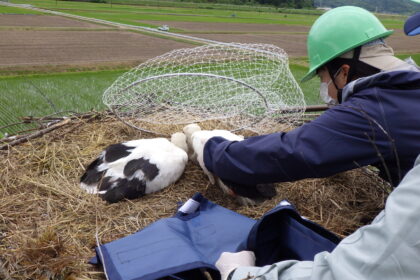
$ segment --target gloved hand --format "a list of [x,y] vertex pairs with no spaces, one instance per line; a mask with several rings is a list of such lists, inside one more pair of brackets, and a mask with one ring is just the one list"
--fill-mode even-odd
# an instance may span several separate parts
[[208,170],[205,166],[203,157],[204,147],[206,143],[212,136],[211,134],[210,134],[206,131],[199,131],[194,133],[193,133],[191,138],[192,146],[195,155],[198,163],[204,172],[208,177],[212,185],[213,184],[214,186],[216,180],[214,175],[210,172]]
[[208,171],[208,170],[205,166],[203,157],[204,147],[207,141],[212,137],[219,136],[231,141],[241,141],[245,138],[240,135],[236,135],[226,130],[199,130],[201,131],[196,131],[191,134],[191,140],[192,148],[196,157],[198,163],[208,177],[211,183],[215,185],[217,177]]
[[251,251],[240,251],[242,252],[235,253],[223,252],[215,264],[217,268],[221,274],[221,279],[226,280],[230,273],[235,269],[242,266],[255,266],[255,254]]

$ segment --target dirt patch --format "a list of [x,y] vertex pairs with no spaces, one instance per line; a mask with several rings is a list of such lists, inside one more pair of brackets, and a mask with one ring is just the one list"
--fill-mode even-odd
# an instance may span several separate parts
[[[132,32],[116,30],[108,30],[100,31],[87,29],[92,28],[106,28],[108,27],[56,16],[30,15],[0,15],[0,26],[14,26],[51,27],[86,28],[86,31],[72,30],[0,30],[0,70],[11,69],[16,72],[27,68],[42,67],[50,68],[55,65],[78,66],[93,70],[97,64],[105,68],[110,62],[114,67],[119,63],[123,65],[134,65],[167,52],[174,49],[189,47],[194,45],[163,39]],[[171,27],[189,30],[191,36],[224,42],[259,43],[273,44],[282,48],[292,57],[299,57],[306,56],[306,38],[309,27],[266,24],[214,23],[182,22],[169,22],[147,21],[156,25],[167,24]],[[401,30],[396,30],[395,34],[387,40],[397,53],[420,53],[420,37],[406,37]],[[242,34],[229,34],[229,32],[236,33],[245,32]]]
[[273,44],[285,50],[289,56],[293,57],[300,56],[306,56],[306,35],[302,34],[192,34],[190,35],[212,40],[226,42],[254,43],[258,43]]
[[66,27],[89,28],[109,28],[109,27],[102,25],[81,21],[70,19],[65,17],[44,15],[14,15],[2,14],[0,17],[0,26],[20,26],[43,27]]
[[[217,41],[228,42],[255,43],[262,43],[273,44],[285,49],[288,54],[292,57],[297,56],[306,56],[306,40],[310,27],[293,25],[261,24],[233,23],[214,23],[170,21],[141,21],[148,24],[161,25],[166,24],[171,28],[181,29],[187,32],[190,31],[188,35]],[[405,35],[401,29],[397,29],[393,35],[386,40],[394,49],[395,53],[420,53],[420,37],[409,37]],[[244,33],[242,34],[225,34],[230,32],[233,33]]]
[[188,44],[144,35],[132,32],[122,31],[6,31],[0,31],[0,37],[4,43],[0,43],[0,68],[15,66],[48,65],[63,65],[61,64],[74,65],[92,63],[120,62],[125,63],[132,61],[143,61],[162,54],[173,49],[183,48],[193,46]]
[[262,33],[267,32],[271,33],[276,32],[309,32],[310,27],[304,26],[278,25],[279,24],[260,24],[238,23],[214,23],[196,22],[160,21],[140,21],[147,24],[160,25],[167,24],[170,28],[174,28],[181,29],[187,31],[195,31],[218,32],[243,32],[247,33],[252,32]]
[[395,33],[388,38],[387,37],[386,41],[389,45],[393,47],[394,51],[397,53],[420,53],[420,36],[406,36],[402,30],[395,30]]
[[[306,56],[306,44],[307,34],[203,34],[194,33],[189,35],[217,41],[228,42],[253,43],[260,43],[273,44],[285,50],[290,57],[302,56]],[[396,53],[420,53],[420,37],[411,37],[405,36],[401,30],[396,30],[394,35],[385,40],[393,48]]]

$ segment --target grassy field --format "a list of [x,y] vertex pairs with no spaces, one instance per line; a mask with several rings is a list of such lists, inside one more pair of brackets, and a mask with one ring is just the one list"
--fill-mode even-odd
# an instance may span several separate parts
[[[14,77],[0,77],[0,116],[0,127],[12,123],[19,122],[18,116],[30,116],[41,117],[59,111],[63,111],[86,112],[92,110],[103,110],[105,107],[102,102],[102,93],[125,71],[120,70],[116,71],[87,72],[79,73],[48,74],[40,75],[25,75]],[[319,104],[317,89],[320,83],[315,79],[307,83],[301,84],[307,104]],[[306,68],[302,66],[292,65],[291,68],[294,76],[299,80],[306,72]],[[12,127],[0,129],[0,133],[12,133],[22,129],[21,125]]]
[[294,14],[270,13],[264,12],[238,11],[214,9],[169,7],[136,6],[128,5],[113,5],[112,7],[108,4],[78,2],[64,1],[56,1],[42,0],[24,1],[14,0],[13,3],[30,4],[37,7],[55,10],[77,15],[90,17],[117,22],[142,26],[146,26],[138,21],[143,20],[155,20],[178,21],[202,22],[247,23],[276,24],[291,24],[306,25],[310,26],[317,17],[313,16]]
[[395,56],[399,57],[401,59],[405,59],[409,57],[410,57],[415,61],[417,65],[420,65],[420,54],[399,54]]
[[0,5],[0,14],[45,14],[40,12],[39,12],[22,8],[18,8],[14,7],[4,6]]
[[201,3],[197,2],[186,2],[183,0],[121,0],[105,0],[103,1],[109,4],[125,4],[146,6],[173,7],[183,7],[203,9],[233,10],[234,11],[246,11],[269,12],[283,13],[304,14],[321,14],[322,11],[311,9],[295,9],[279,8],[272,6],[256,5],[239,5],[216,3],[212,3],[208,1],[204,0]]
[[[36,75],[24,75],[12,77],[0,77],[0,112],[0,127],[8,123],[17,122],[16,116],[44,116],[52,113],[56,111],[66,111],[85,112],[91,110],[101,110],[105,108],[101,100],[103,92],[126,70],[116,70],[112,71],[89,72],[75,73],[50,74]],[[300,79],[306,74],[307,70],[305,66],[295,64],[291,64],[290,67],[293,75],[300,85],[305,96],[305,100],[308,105],[321,104],[318,96],[319,86],[319,80],[315,78],[305,83],[300,83]],[[414,55],[400,55],[399,57],[403,59],[410,56],[418,62],[420,62],[420,54]],[[20,127],[5,129],[0,129],[0,132],[6,132],[11,133]]]
[[[101,99],[103,91],[112,84],[115,79],[123,73],[123,71],[104,71],[102,72],[95,72],[56,74],[38,75],[11,77],[1,77],[0,80],[0,116],[0,127],[11,123],[15,123],[19,121],[18,116],[31,116],[40,117],[60,111],[86,112],[93,109],[97,110],[101,110],[105,108]],[[22,126],[15,126],[7,128],[0,129],[1,133],[13,133],[18,130],[22,130]]]
[[[1,108],[0,121],[0,127],[18,121],[15,116],[42,116],[50,114],[56,111],[71,111],[84,112],[94,109],[99,110],[104,109],[101,98],[103,92],[124,71],[118,70],[116,71],[88,72],[64,74],[22,75],[14,77],[0,77],[0,104]],[[287,14],[252,11],[234,11],[225,9],[221,10],[219,5],[213,6],[214,9],[207,8],[187,7],[180,7],[181,3],[175,3],[176,7],[164,7],[117,5],[101,4],[64,1],[34,0],[36,1],[12,1],[15,3],[30,4],[41,8],[54,9],[69,13],[130,24],[141,25],[140,20],[169,20],[207,22],[228,22],[251,23],[303,24],[310,25],[316,17],[299,14]],[[36,12],[22,9],[0,6],[0,14],[39,14]],[[307,83],[303,89],[308,97],[306,101],[310,104],[318,103],[317,94],[312,94],[313,85]],[[305,67],[299,66],[292,66],[293,73],[299,79],[306,71]],[[20,127],[11,127],[0,130],[2,132],[12,133]]]
[[[153,26],[139,22],[150,20],[232,23],[248,23],[298,25],[310,26],[319,15],[319,11],[310,11],[300,10],[295,13],[291,13],[287,10],[281,10],[270,7],[225,5],[206,3],[193,3],[141,0],[115,0],[110,3],[96,3],[44,0],[12,0],[12,3],[29,4],[42,8],[61,11],[73,14],[135,25]],[[93,109],[98,110],[104,109],[101,99],[102,93],[125,70],[115,70],[113,71],[88,72],[55,74],[51,73],[39,75],[24,75],[13,77],[0,77],[0,132],[14,133],[11,128],[1,129],[3,125],[16,121],[16,116],[43,116],[56,111],[70,111],[85,112]],[[320,104],[318,96],[319,82],[316,78],[307,83],[300,84],[304,93],[307,104]],[[379,15],[381,21],[389,28],[401,28],[405,19],[404,16]],[[17,8],[0,6],[0,14],[39,14],[38,12]],[[290,69],[298,82],[303,77],[307,70],[305,66],[294,64],[293,59]],[[398,54],[402,58],[411,57],[420,65],[420,54]],[[130,3],[135,5],[115,4],[119,2]]]
[[[307,14],[300,14],[303,12],[298,9],[298,13],[291,13],[291,10],[262,9],[258,6],[255,6],[253,11],[242,10],[239,6],[228,5],[229,8],[223,5],[218,4],[202,4],[190,3],[195,6],[186,7],[183,2],[175,2],[155,1],[162,6],[150,6],[150,1],[146,2],[146,6],[140,1],[133,1],[136,5],[100,3],[75,2],[69,1],[36,0],[12,0],[13,3],[26,4],[30,4],[37,7],[60,11],[72,14],[129,24],[143,26],[151,26],[138,21],[153,20],[203,22],[242,23],[277,24],[311,26],[319,15],[319,11],[307,11]],[[401,28],[406,17],[402,16],[388,16],[379,15],[379,17],[387,28]],[[168,7],[170,2],[173,7]],[[130,0],[124,2],[132,2]]]

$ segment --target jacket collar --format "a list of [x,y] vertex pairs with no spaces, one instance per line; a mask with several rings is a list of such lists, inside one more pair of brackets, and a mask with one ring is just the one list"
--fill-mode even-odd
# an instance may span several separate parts
[[420,88],[420,70],[418,66],[410,63],[407,63],[402,66],[391,70],[385,71],[366,77],[360,78],[349,83],[343,88],[342,97],[342,102],[347,101],[354,93],[366,88],[372,87],[395,88],[407,89],[414,88]]

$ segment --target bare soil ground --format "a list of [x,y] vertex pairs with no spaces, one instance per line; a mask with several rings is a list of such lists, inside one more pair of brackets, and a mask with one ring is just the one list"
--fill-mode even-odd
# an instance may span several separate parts
[[[0,15],[0,62],[0,70],[34,69],[35,67],[57,69],[76,65],[81,67],[92,68],[99,65],[134,65],[177,48],[193,47],[193,45],[172,40],[158,38],[137,33],[120,30],[96,30],[107,27],[55,16],[31,15]],[[171,27],[181,29],[193,36],[225,42],[260,43],[274,44],[284,49],[292,57],[306,56],[306,38],[309,28],[304,26],[284,26],[280,25],[225,23],[214,23],[147,21],[156,25],[167,24]],[[420,53],[420,37],[406,37],[401,30],[397,30],[387,41],[397,53]],[[55,28],[59,27],[80,28],[83,30],[35,30],[13,29],[20,26]]]
[[[131,67],[159,55],[174,49],[191,47],[192,45],[171,40],[163,39],[132,32],[120,30],[107,30],[111,27],[57,16],[31,15],[0,15],[0,71],[28,71],[32,72],[37,70],[44,71],[64,71],[68,68],[91,69],[106,68]],[[69,30],[56,30],[47,28],[69,28]],[[18,27],[26,27],[34,29],[18,29]],[[46,28],[44,31],[35,28]],[[74,27],[78,30],[70,30]]]
[[285,50],[290,57],[297,57],[306,55],[306,34],[191,34],[191,35],[212,40],[226,42],[253,43],[258,43],[273,44]]
[[[298,56],[306,56],[306,38],[310,28],[306,26],[265,24],[228,23],[212,23],[163,21],[143,21],[146,23],[158,25],[166,24],[170,27],[185,30],[189,35],[218,41],[227,42],[256,43],[264,43],[276,45],[284,49],[291,57]],[[393,47],[396,53],[420,53],[420,37],[410,37],[406,36],[401,29],[397,29],[393,35],[387,39],[388,44]]]
[[[290,57],[302,56],[306,56],[306,34],[199,34],[195,33],[190,35],[218,41],[227,42],[256,43],[264,43],[277,45],[285,50]],[[396,30],[395,34],[390,37],[386,40],[389,45],[392,46],[396,53],[420,53],[420,37],[408,37],[403,34],[401,30]]]
[[75,20],[63,17],[58,16],[36,15],[20,15],[6,14],[2,14],[0,17],[0,26],[20,26],[43,27],[66,27],[97,28],[109,28],[105,26],[82,21]]
[[74,65],[90,63],[120,62],[125,63],[129,61],[143,61],[174,49],[180,48],[191,47],[189,44],[177,42],[172,40],[167,40],[126,31],[22,31],[0,30],[0,38],[2,38],[0,45],[0,67],[44,65],[65,64]]

